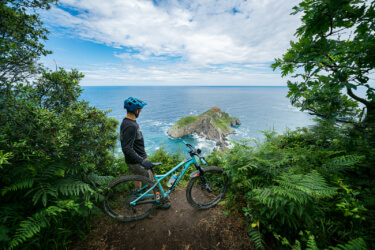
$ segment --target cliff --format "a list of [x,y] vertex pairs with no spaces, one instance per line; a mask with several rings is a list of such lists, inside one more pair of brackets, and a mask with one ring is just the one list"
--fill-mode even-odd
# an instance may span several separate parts
[[236,133],[232,128],[241,125],[240,120],[234,117],[230,117],[227,113],[224,112],[219,109],[211,109],[198,116],[188,116],[181,119],[175,124],[170,128],[168,129],[167,134],[172,138],[179,138],[191,134],[195,134],[206,139],[215,141],[217,146],[221,149],[225,149],[228,145],[226,142],[226,138],[229,134]]

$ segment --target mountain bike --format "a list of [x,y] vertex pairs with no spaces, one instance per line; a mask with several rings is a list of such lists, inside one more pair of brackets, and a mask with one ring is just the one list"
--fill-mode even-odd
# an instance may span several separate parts
[[[216,205],[223,199],[228,187],[228,178],[224,173],[222,168],[215,166],[201,167],[198,162],[197,157],[204,166],[208,164],[201,154],[201,150],[195,148],[191,145],[184,142],[189,149],[188,152],[190,156],[165,174],[161,175],[155,174],[153,168],[162,164],[160,163],[153,163],[152,171],[154,175],[155,180],[153,181],[143,176],[135,175],[121,177],[115,180],[108,185],[103,192],[105,198],[103,202],[103,208],[106,214],[112,218],[119,221],[126,222],[141,220],[147,217],[157,206],[161,206],[170,201],[169,195],[176,187],[187,170],[191,166],[195,166],[196,171],[190,174],[190,180],[186,189],[186,196],[188,203],[197,209],[202,210],[210,208]],[[161,184],[161,181],[175,172],[181,168],[181,171],[170,187],[165,192]],[[136,181],[137,185],[138,189],[134,187]]]

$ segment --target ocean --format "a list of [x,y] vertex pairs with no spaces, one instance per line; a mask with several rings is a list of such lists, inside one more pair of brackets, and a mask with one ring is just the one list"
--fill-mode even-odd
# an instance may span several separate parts
[[[113,110],[107,115],[118,120],[120,125],[127,112],[123,109],[124,100],[129,97],[136,97],[148,103],[145,107],[137,120],[144,135],[147,154],[151,154],[164,145],[165,149],[173,153],[186,148],[182,140],[202,149],[204,153],[210,152],[215,147],[215,142],[202,139],[195,135],[187,136],[181,139],[171,139],[166,133],[167,129],[183,117],[201,114],[214,106],[218,107],[231,116],[239,118],[242,124],[236,129],[236,134],[231,135],[227,138],[233,141],[253,138],[259,141],[264,141],[263,130],[273,130],[280,134],[286,130],[313,125],[312,116],[293,107],[287,97],[288,87],[217,87],[173,86],[141,86],[85,86],[80,98],[89,102],[91,106],[104,110]],[[119,141],[117,152],[121,152]]]

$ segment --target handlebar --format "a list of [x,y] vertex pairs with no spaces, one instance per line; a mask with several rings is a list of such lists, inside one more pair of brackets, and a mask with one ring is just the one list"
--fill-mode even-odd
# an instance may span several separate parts
[[204,157],[200,155],[201,151],[201,149],[195,149],[192,145],[187,143],[184,141],[183,141],[188,148],[189,146],[190,150],[188,151],[192,157],[193,156],[195,155],[198,156],[203,164],[206,164],[205,158]]

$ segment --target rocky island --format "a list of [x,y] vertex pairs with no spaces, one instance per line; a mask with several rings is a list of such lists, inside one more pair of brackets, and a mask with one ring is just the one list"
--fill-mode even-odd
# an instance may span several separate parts
[[167,134],[172,138],[180,138],[187,135],[195,134],[206,139],[215,141],[217,147],[222,150],[226,149],[228,145],[226,141],[229,134],[232,134],[236,132],[232,128],[239,126],[241,123],[239,119],[234,117],[230,117],[228,113],[223,112],[220,108],[212,107],[211,109],[198,116],[190,116],[184,117],[171,127],[167,130]]

